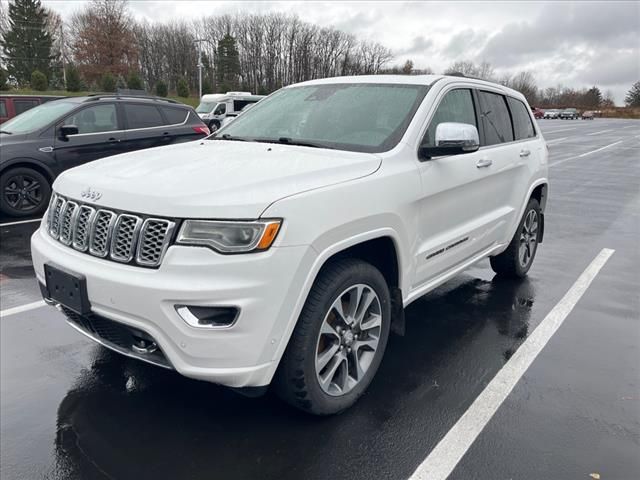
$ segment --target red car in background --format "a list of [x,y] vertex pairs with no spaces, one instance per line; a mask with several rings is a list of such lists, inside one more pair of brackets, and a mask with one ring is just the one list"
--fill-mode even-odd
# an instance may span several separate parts
[[534,118],[538,119],[542,119],[544,116],[544,112],[543,110],[536,107],[531,107]]
[[59,96],[52,96],[44,95],[40,96],[22,95],[4,95],[0,95],[0,124],[32,108],[48,101],[60,99],[65,97]]

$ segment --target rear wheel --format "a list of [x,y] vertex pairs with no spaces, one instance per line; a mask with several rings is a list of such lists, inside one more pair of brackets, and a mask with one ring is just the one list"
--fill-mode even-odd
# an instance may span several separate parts
[[6,214],[17,217],[21,217],[40,214],[46,209],[51,193],[51,188],[48,181],[42,174],[37,171],[27,167],[18,167],[7,171],[0,175],[0,210]]
[[220,128],[220,122],[218,121],[211,121],[208,126],[211,133],[212,133],[216,131]]
[[525,277],[532,264],[537,250],[541,225],[541,214],[539,202],[536,198],[531,198],[528,203],[520,223],[507,249],[499,255],[490,258],[491,268],[499,275],[510,277]]
[[317,415],[326,415],[338,413],[351,406],[364,392],[372,380],[380,364],[388,339],[391,315],[389,289],[382,274],[372,265],[356,259],[344,259],[328,265],[319,276],[310,292],[279,368],[275,383],[276,390],[280,397],[295,407]]

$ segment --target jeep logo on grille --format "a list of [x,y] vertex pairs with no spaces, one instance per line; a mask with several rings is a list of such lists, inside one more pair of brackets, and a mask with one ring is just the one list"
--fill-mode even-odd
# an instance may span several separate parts
[[93,200],[98,200],[101,198],[102,194],[99,192],[91,189],[91,187],[87,187],[87,189],[83,190],[81,193],[81,197],[86,199]]

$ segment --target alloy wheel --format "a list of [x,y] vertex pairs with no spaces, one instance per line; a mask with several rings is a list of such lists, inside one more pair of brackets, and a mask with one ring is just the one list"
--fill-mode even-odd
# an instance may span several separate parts
[[3,192],[6,203],[12,208],[22,211],[28,211],[36,209],[42,204],[43,198],[42,186],[39,180],[27,174],[18,174],[9,178],[6,183]]
[[520,264],[523,268],[527,266],[531,260],[535,252],[537,242],[538,230],[538,213],[534,210],[529,210],[527,213],[520,236],[519,257]]
[[368,285],[358,284],[348,288],[338,296],[331,306],[322,323],[316,348],[315,363],[316,376],[322,391],[333,396],[341,396],[351,391],[363,378],[374,360],[379,343],[382,325],[382,313],[380,299],[374,290]]

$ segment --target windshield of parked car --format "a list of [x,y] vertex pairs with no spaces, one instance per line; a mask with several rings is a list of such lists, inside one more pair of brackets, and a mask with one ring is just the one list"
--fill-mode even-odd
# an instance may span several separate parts
[[201,102],[196,109],[197,114],[198,113],[210,113],[217,104],[217,102]]
[[365,152],[381,152],[393,148],[402,137],[428,89],[425,85],[383,84],[351,84],[345,83],[301,86],[282,89],[259,103],[210,138],[297,144],[306,146]]
[[26,111],[25,112],[2,124],[2,131],[14,134],[28,133],[44,127],[77,107],[77,103],[58,101],[52,101],[40,105]]

